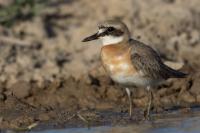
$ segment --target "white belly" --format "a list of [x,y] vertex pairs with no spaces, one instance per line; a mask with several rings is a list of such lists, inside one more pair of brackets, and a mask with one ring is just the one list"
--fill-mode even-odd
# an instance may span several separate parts
[[155,85],[159,83],[161,81],[157,80],[153,80],[149,78],[145,77],[139,73],[129,76],[121,75],[112,75],[111,78],[116,82],[123,85],[127,86],[131,86],[144,87]]

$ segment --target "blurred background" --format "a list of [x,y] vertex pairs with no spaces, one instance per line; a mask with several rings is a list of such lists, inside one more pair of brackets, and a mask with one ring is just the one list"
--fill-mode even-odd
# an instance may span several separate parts
[[[101,68],[99,58],[100,47],[99,42],[82,43],[81,40],[97,30],[97,24],[101,21],[114,18],[119,18],[127,24],[132,34],[132,37],[148,44],[158,51],[163,59],[178,62],[184,62],[183,70],[192,74],[188,78],[180,81],[174,80],[160,89],[159,98],[164,98],[156,105],[180,105],[180,101],[191,104],[200,102],[200,73],[199,71],[200,61],[200,1],[198,0],[132,0],[36,0],[0,0],[0,100],[1,107],[0,112],[3,114],[6,110],[21,107],[22,112],[18,112],[18,116],[26,116],[28,119],[16,117],[16,114],[5,116],[0,116],[4,121],[0,119],[1,127],[12,127],[9,122],[21,125],[18,123],[32,123],[36,118],[42,121],[55,118],[56,114],[48,114],[49,107],[51,111],[60,108],[74,109],[73,111],[81,108],[104,109],[109,109],[115,107],[120,101],[125,103],[126,99],[124,92],[119,89],[113,89],[119,87],[110,81]],[[43,117],[40,116],[41,112],[33,116],[27,109],[29,105],[42,108],[48,108]],[[136,105],[143,106],[146,100],[146,96],[145,92],[138,92],[133,100]],[[26,106],[20,107],[25,101]],[[106,99],[107,101],[101,100]]]
[[91,2],[90,0],[5,0],[0,0],[0,25],[1,23],[0,32],[0,60],[1,58],[0,66],[1,72],[0,77],[0,81],[4,82],[9,79],[9,82],[13,83],[20,79],[25,80],[36,80],[51,79],[60,76],[68,77],[69,75],[78,76],[87,71],[96,63],[99,58],[99,51],[101,46],[96,42],[92,42],[92,44],[87,44],[80,42],[84,37],[96,31],[97,25],[100,21],[112,18],[120,18],[127,24],[131,31],[133,37],[153,46],[160,51],[160,54],[172,60],[181,60],[198,64],[200,51],[199,50],[200,10],[198,7],[200,4],[199,0],[192,0],[189,4],[187,0],[154,0],[150,2],[145,0],[127,0],[123,1],[109,0],[95,1]]

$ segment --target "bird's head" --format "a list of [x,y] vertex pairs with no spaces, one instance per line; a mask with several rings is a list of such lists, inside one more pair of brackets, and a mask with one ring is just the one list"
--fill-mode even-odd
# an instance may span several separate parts
[[112,45],[117,44],[121,42],[128,41],[130,38],[130,34],[128,29],[126,25],[122,22],[118,20],[110,20],[103,22],[99,24],[97,33],[94,34],[82,40],[84,42],[90,41],[94,40],[99,39],[101,40],[103,45]]

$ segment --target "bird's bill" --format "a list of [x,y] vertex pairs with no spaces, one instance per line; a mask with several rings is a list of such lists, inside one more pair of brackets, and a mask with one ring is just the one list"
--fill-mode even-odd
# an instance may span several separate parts
[[99,36],[98,32],[90,36],[85,38],[85,39],[82,40],[82,42],[86,42],[98,39],[99,37]]

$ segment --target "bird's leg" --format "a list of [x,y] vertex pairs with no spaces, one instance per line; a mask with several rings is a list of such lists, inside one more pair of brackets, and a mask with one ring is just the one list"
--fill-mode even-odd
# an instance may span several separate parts
[[150,118],[150,111],[151,109],[153,96],[152,91],[150,86],[147,87],[148,95],[148,102],[147,109],[145,114],[145,118],[148,119]]
[[131,118],[132,114],[132,105],[131,92],[129,88],[125,88],[126,90],[127,96],[128,94],[129,106],[129,115]]
[[147,117],[148,119],[150,115],[150,111],[152,106],[152,99],[153,95],[152,97],[152,91],[151,90],[147,93],[149,93],[149,101],[147,111]]

